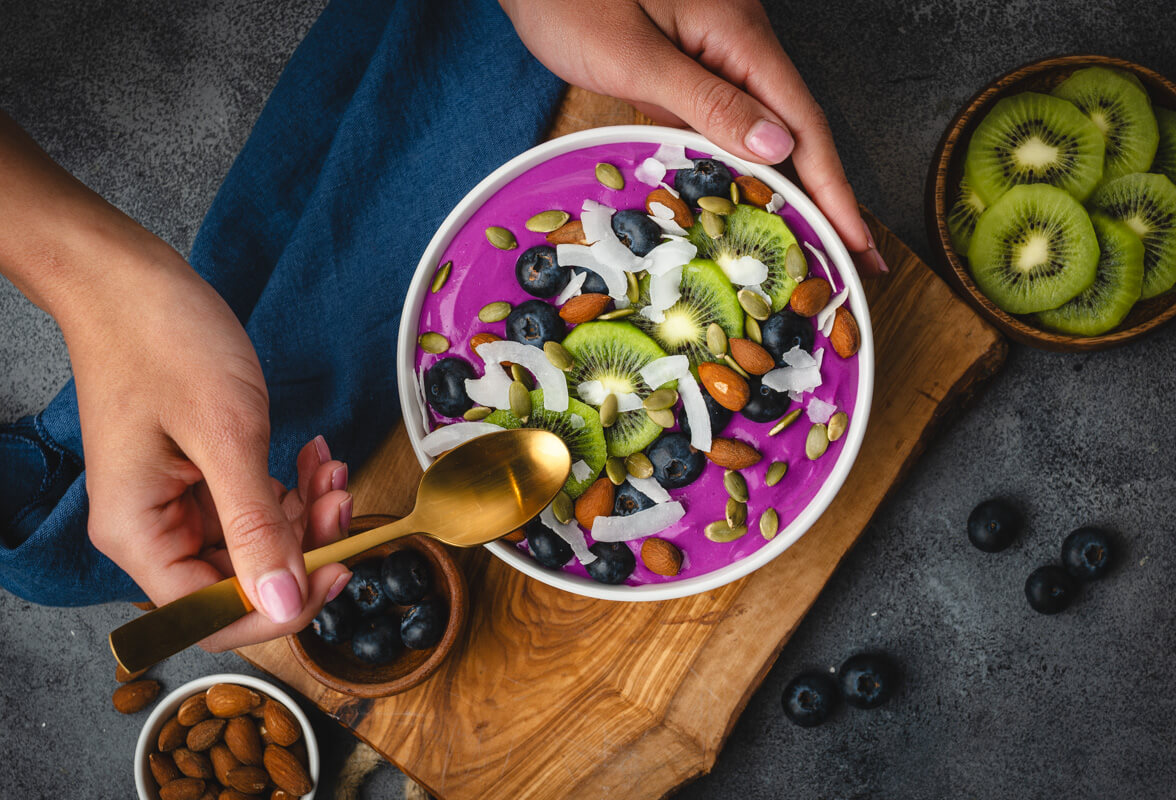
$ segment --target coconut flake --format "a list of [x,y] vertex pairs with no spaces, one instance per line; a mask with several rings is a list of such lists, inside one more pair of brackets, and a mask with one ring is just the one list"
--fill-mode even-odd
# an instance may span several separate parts
[[655,478],[639,478],[629,475],[626,479],[630,485],[654,503],[658,504],[670,502],[671,498],[669,494]]
[[[647,215],[652,220],[663,230],[663,236],[685,236],[688,232],[680,226],[672,219],[667,219],[661,218],[651,215]],[[655,206],[660,204],[654,203]]]
[[424,388],[425,382],[426,367],[422,364],[418,370],[414,373],[414,381],[416,392],[416,399],[419,405],[420,415],[424,435],[430,434],[430,427],[427,396]]
[[598,257],[598,252],[588,245],[560,244],[556,246],[557,260],[562,267],[582,267],[596,272],[605,282],[609,295],[616,300],[625,298],[628,286],[624,268],[602,261]]
[[771,198],[764,208],[770,213],[774,213],[784,207],[785,203],[784,197],[780,194],[774,192]]
[[578,430],[584,428],[586,424],[586,420],[579,414],[572,414],[570,417],[570,422],[571,426],[574,430]]
[[807,415],[810,421],[821,424],[827,423],[836,410],[836,406],[821,400],[815,396],[811,398],[807,407]]
[[811,243],[806,241],[805,245],[815,256],[825,273],[825,277],[829,282],[833,291],[837,293],[838,287],[834,275],[825,254]]
[[591,380],[579,384],[576,388],[577,394],[581,400],[591,405],[599,407],[610,393],[616,396],[618,404],[618,412],[634,411],[643,407],[641,398],[634,392],[609,392],[600,380]]
[[650,204],[649,209],[650,215],[656,219],[663,219],[661,220],[673,219],[675,215],[673,210],[659,202],[655,201]]
[[821,385],[820,364],[818,359],[796,346],[781,356],[786,365],[773,370],[763,376],[762,383],[779,392],[786,392],[798,395],[811,391]]
[[685,355],[675,355],[652,360],[640,370],[640,375],[650,388],[655,390],[665,384],[689,374],[689,361]]
[[582,459],[575,461],[571,466],[571,473],[577,482],[583,482],[594,475],[592,468]]
[[482,377],[474,379],[466,379],[464,383],[467,395],[477,404],[491,408],[504,409],[509,408],[509,388],[513,379],[497,363],[491,362],[486,365],[485,372]]
[[650,277],[649,282],[650,302],[640,310],[639,314],[655,323],[662,323],[665,319],[664,312],[673,306],[681,296],[680,288],[683,268],[677,267],[664,274],[655,275]]
[[653,276],[665,273],[675,268],[684,266],[694,259],[697,254],[697,247],[688,241],[680,239],[672,239],[661,243],[652,249],[645,257],[640,266]]
[[543,404],[546,409],[555,412],[565,412],[569,406],[569,398],[566,379],[563,372],[553,365],[540,348],[508,340],[499,340],[483,343],[476,348],[477,353],[486,363],[508,361],[518,364],[533,374],[543,391]]
[[599,262],[611,265],[620,270],[637,271],[640,267],[641,259],[622,243],[612,228],[611,221],[616,210],[590,199],[586,199],[583,204],[581,218],[584,234],[595,257]]
[[653,158],[666,166],[667,169],[688,169],[693,167],[693,161],[685,155],[685,146],[662,143],[655,153]]
[[660,187],[664,189],[673,197],[677,199],[680,198],[680,193],[673,187],[668,184],[663,180],[660,184]]
[[689,423],[691,435],[690,444],[696,449],[702,452],[709,452],[712,445],[712,432],[710,419],[705,400],[699,387],[692,374],[687,370],[678,379],[678,391],[683,403],[683,408]]
[[492,433],[503,430],[502,426],[480,421],[478,422],[461,422],[444,426],[426,435],[421,442],[421,447],[427,456],[434,457],[470,440]]
[[[819,379],[819,371],[822,365],[824,353],[824,347],[816,351],[813,356],[813,360]],[[804,392],[802,391],[790,391],[788,394],[790,399],[795,402],[799,402],[802,400]]]
[[573,272],[572,276],[564,288],[556,298],[556,305],[562,305],[572,298],[581,294],[582,288],[589,274],[585,271]]
[[636,179],[650,186],[656,186],[664,179],[667,170],[666,165],[655,158],[646,158],[635,170],[634,175]]
[[762,262],[751,256],[743,256],[734,260],[724,259],[718,262],[723,271],[732,283],[739,286],[759,285],[768,278],[768,269]]
[[562,539],[569,544],[576,558],[583,564],[588,564],[596,560],[597,556],[590,551],[583,532],[575,522],[561,523],[555,517],[550,505],[540,512],[540,521]]
[[625,542],[645,537],[662,531],[680,520],[686,513],[680,502],[672,501],[655,505],[627,516],[599,516],[594,519],[592,530],[593,537],[596,541],[611,542]]
[[833,298],[817,315],[817,328],[826,338],[830,336],[835,315],[836,309],[843,305],[847,298],[848,294],[848,286]]

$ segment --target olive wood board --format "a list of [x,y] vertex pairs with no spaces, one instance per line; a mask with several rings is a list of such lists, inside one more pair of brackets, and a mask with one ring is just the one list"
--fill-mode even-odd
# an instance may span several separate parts
[[[889,277],[866,282],[876,341],[877,380],[868,432],[855,467],[834,502],[813,528],[785,553],[750,576],[699,596],[653,603],[619,603],[584,598],[529,579],[480,548],[458,554],[469,581],[470,610],[467,627],[451,655],[428,681],[402,694],[375,700],[342,695],[320,684],[296,663],[284,639],[242,649],[240,655],[293,687],[443,800],[554,798],[659,798],[710,770],[741,711],[844,556],[924,448],[934,427],[1004,363],[1007,342],[890,232],[867,213],[875,240],[891,270]],[[408,514],[421,473],[401,423],[352,482],[356,513]],[[618,102],[572,89],[562,107],[552,135],[588,127],[639,121],[636,111]]]

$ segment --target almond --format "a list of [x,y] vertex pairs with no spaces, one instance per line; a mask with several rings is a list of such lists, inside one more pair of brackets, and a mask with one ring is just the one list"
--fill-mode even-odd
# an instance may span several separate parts
[[288,792],[280,788],[276,788],[270,796],[270,800],[298,800],[297,796]]
[[261,705],[262,699],[259,694],[245,687],[234,684],[223,683],[214,685],[207,690],[206,697],[206,703],[209,711],[215,716],[225,718],[235,717],[247,713]]
[[649,537],[643,543],[641,549],[641,558],[647,568],[656,574],[667,576],[674,576],[679,573],[682,563],[682,553],[672,542],[656,537]]
[[215,777],[211,762],[204,753],[195,752],[187,748],[181,747],[172,752],[172,757],[176,766],[183,775],[190,778],[209,779]]
[[264,723],[273,742],[284,747],[289,746],[301,736],[301,728],[297,720],[291,712],[282,704],[271,699],[266,702],[264,709]]
[[170,752],[181,746],[185,743],[187,731],[187,727],[180,724],[176,717],[173,717],[162,725],[157,741],[157,749],[161,752]]
[[657,188],[648,195],[645,201],[645,206],[648,213],[653,215],[652,203],[659,203],[670,209],[673,213],[673,218],[676,223],[683,228],[688,229],[693,226],[694,222],[693,214],[688,205],[680,197],[676,197],[665,188]]
[[309,758],[305,740],[300,739],[287,749],[298,759],[305,769],[309,770]]
[[546,239],[551,245],[566,244],[574,244],[585,245],[588,243],[585,237],[581,221],[577,220],[571,220],[559,228],[547,234]]
[[262,792],[269,783],[269,777],[266,771],[260,767],[243,765],[230,771],[227,777],[229,787],[246,794],[254,795]]
[[737,470],[746,468],[754,465],[760,461],[762,455],[754,448],[739,440],[717,437],[713,439],[711,450],[706,453],[707,458],[716,464],[727,469]]
[[200,798],[200,800],[220,800],[218,791],[219,787],[214,783],[210,782],[206,784],[206,788],[204,793]]
[[790,304],[793,311],[799,315],[808,318],[815,316],[829,303],[832,293],[831,285],[825,280],[821,278],[810,278],[800,283],[794,290],[790,299]]
[[217,796],[216,800],[257,800],[257,795],[248,795],[230,787],[222,789],[221,793]]
[[241,765],[240,761],[236,758],[224,743],[217,743],[210,749],[209,755],[217,781],[227,785],[227,776],[230,771]]
[[120,664],[116,664],[115,680],[119,683],[125,683],[136,680],[148,671],[146,668],[135,672],[129,672]]
[[112,702],[116,711],[123,714],[132,714],[141,711],[153,702],[158,695],[161,687],[158,681],[150,680],[139,680],[126,683],[116,688],[112,696]]
[[593,320],[607,308],[612,299],[608,295],[591,293],[578,295],[571,298],[560,308],[559,317],[570,324],[578,324]]
[[312,790],[313,785],[307,772],[300,762],[290,751],[281,746],[273,745],[266,748],[264,755],[264,764],[270,778],[276,786],[298,796],[306,794]]
[[605,476],[595,481],[575,502],[575,516],[580,525],[590,531],[594,520],[598,516],[610,516],[613,509],[615,488],[610,480]]
[[523,529],[518,529],[503,536],[502,539],[512,543],[519,543],[525,540],[525,534]]
[[830,341],[834,349],[841,358],[849,358],[858,352],[861,342],[859,329],[855,318],[849,310],[843,307],[838,307],[835,312],[833,325],[830,336]]
[[183,777],[170,756],[163,753],[153,752],[148,755],[148,766],[157,784],[161,786]]
[[186,739],[187,749],[198,752],[203,752],[208,750],[219,740],[226,725],[226,720],[218,718],[213,718],[198,723],[188,731]]
[[730,353],[738,365],[748,372],[755,375],[763,375],[770,371],[776,366],[773,358],[767,350],[750,339],[737,338],[729,340]]
[[242,716],[231,719],[224,730],[224,741],[232,753],[242,764],[255,766],[262,764],[262,744],[256,723],[250,717]]
[[480,332],[471,337],[469,345],[471,352],[476,355],[478,346],[485,343],[497,341],[501,341],[501,337],[491,332]]
[[700,379],[707,391],[715,401],[728,410],[739,411],[745,406],[749,398],[749,386],[745,379],[729,367],[711,362],[704,362],[699,364],[698,370]]
[[741,197],[753,205],[766,206],[771,200],[773,193],[772,189],[759,179],[749,175],[741,175],[734,180],[739,188]]
[[204,694],[199,694],[188,698],[181,705],[177,713],[177,718],[181,724],[190,727],[208,719],[211,715],[206,703],[206,698]]
[[179,778],[160,787],[159,794],[160,800],[200,800],[205,791],[206,785],[203,780],[192,778]]

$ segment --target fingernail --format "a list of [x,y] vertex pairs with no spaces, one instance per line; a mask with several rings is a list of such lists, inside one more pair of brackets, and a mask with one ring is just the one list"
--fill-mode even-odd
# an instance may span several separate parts
[[293,620],[301,612],[303,603],[300,588],[294,576],[287,570],[276,570],[261,577],[256,584],[261,609],[271,621],[280,624]]
[[339,514],[340,530],[343,535],[347,535],[352,518],[353,508],[353,498],[349,496],[339,504]]
[[344,464],[332,472],[331,478],[332,490],[342,490],[346,488],[348,477],[348,467]]
[[871,230],[868,224],[863,221],[863,225],[866,239],[869,249],[876,249],[875,241],[874,241]]
[[870,251],[873,255],[877,267],[880,272],[884,274],[889,274],[889,269],[883,258],[878,250],[873,247]]
[[766,119],[760,121],[755,124],[745,138],[745,145],[758,156],[773,163],[784,161],[792,151],[795,143],[791,134],[779,125]]
[[331,586],[326,596],[326,602],[330,602],[339,596],[348,583],[352,576],[352,573],[348,571],[338,577]]
[[322,435],[318,435],[313,440],[320,465],[328,462],[331,458],[330,449]]

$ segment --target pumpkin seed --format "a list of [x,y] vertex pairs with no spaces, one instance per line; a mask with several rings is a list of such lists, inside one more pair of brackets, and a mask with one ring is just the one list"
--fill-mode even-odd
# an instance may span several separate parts
[[605,468],[607,477],[614,485],[618,486],[625,482],[628,473],[624,459],[617,457],[609,457],[606,462]]
[[512,363],[510,369],[511,375],[514,380],[523,384],[527,391],[534,390],[534,383],[532,378],[528,371],[520,365]]
[[765,479],[765,485],[769,487],[775,486],[786,475],[788,468],[787,462],[777,461],[772,463],[767,471]]
[[642,479],[652,477],[653,473],[653,466],[649,458],[643,453],[638,452],[632,454],[625,458],[624,463],[629,474],[636,478]]
[[606,162],[602,162],[595,165],[595,177],[600,183],[610,189],[619,190],[623,189],[625,184],[624,179],[618,168],[611,164]]
[[837,412],[829,419],[827,427],[827,434],[830,442],[835,442],[845,433],[848,422],[848,418],[845,412]]
[[640,298],[640,288],[637,277],[634,273],[626,272],[627,287],[627,291],[626,295],[631,304],[636,304]]
[[732,181],[730,185],[730,199],[733,204],[738,204],[740,201],[740,191],[738,185],[735,181]]
[[618,400],[614,394],[609,393],[605,398],[600,407],[599,413],[601,425],[606,428],[610,427],[616,422],[618,415]]
[[771,313],[771,309],[767,302],[764,298],[750,289],[745,288],[740,290],[737,295],[738,301],[745,312],[750,316],[758,321],[762,321],[767,320]]
[[679,398],[678,391],[671,389],[658,389],[647,397],[643,402],[643,406],[649,410],[658,410],[672,408],[677,402]]
[[735,527],[729,526],[725,520],[720,520],[708,524],[704,529],[704,534],[709,540],[720,543],[725,543],[737,540],[743,536],[747,530],[745,526]]
[[745,503],[738,501],[733,498],[729,498],[726,505],[726,513],[725,520],[728,526],[734,529],[745,525],[747,517],[747,507]]
[[543,346],[543,350],[549,362],[558,369],[565,372],[570,371],[574,365],[574,359],[571,355],[561,343],[552,340],[547,342]]
[[450,274],[453,264],[452,259],[441,265],[436,272],[433,278],[431,286],[431,293],[435,294],[441,290],[446,283]]
[[726,198],[715,196],[705,196],[699,198],[697,202],[699,207],[705,210],[721,216],[725,216],[734,212],[735,208],[735,204]]
[[500,321],[506,319],[510,314],[512,307],[510,303],[503,301],[498,301],[487,304],[479,310],[478,315],[479,320],[485,323],[491,323]]
[[818,423],[813,425],[808,434],[806,440],[805,448],[806,456],[811,460],[815,460],[825,453],[828,447],[829,441],[827,429],[825,424]]
[[749,315],[745,315],[745,333],[748,339],[758,344],[762,344],[762,333],[759,321]]
[[708,327],[706,335],[706,341],[708,349],[713,356],[720,357],[727,353],[728,345],[728,340],[725,330],[716,322],[712,322]]
[[418,342],[422,350],[428,353],[435,354],[445,353],[449,348],[450,344],[446,337],[436,332],[427,332],[419,335]]
[[521,420],[526,421],[529,417],[532,411],[532,404],[529,390],[521,381],[515,380],[510,385],[508,394],[509,402],[509,406],[512,414]]
[[574,505],[569,495],[564,491],[560,491],[556,496],[552,503],[552,510],[553,514],[558,521],[565,524],[569,523],[574,517]]
[[761,515],[759,519],[759,527],[761,534],[765,540],[769,540],[773,539],[778,531],[779,521],[778,515],[774,508],[767,508]]
[[722,237],[725,231],[725,222],[719,215],[707,210],[700,211],[699,219],[706,234],[712,238],[716,239]]
[[775,424],[770,430],[768,435],[773,436],[778,434],[794,423],[801,413],[801,409],[798,408],[788,413]]
[[490,244],[496,248],[502,250],[511,250],[517,248],[518,244],[516,239],[513,233],[507,229],[499,226],[490,226],[485,229],[485,235]]
[[604,321],[622,319],[634,314],[636,309],[631,306],[626,308],[614,309],[605,313],[598,315],[595,320]]
[[739,502],[746,503],[749,496],[746,481],[740,472],[732,470],[725,470],[723,478],[724,486],[729,496],[733,499]]
[[530,231],[540,233],[549,233],[558,229],[570,220],[570,214],[561,210],[549,210],[532,215],[525,223],[525,228]]
[[469,409],[463,414],[463,418],[468,421],[479,421],[484,419],[490,415],[493,410],[490,408],[482,406],[474,406]]
[[793,244],[786,250],[785,257],[785,268],[786,274],[794,280],[798,282],[804,281],[808,274],[808,266],[806,258],[800,248],[797,244]]
[[725,354],[722,358],[730,368],[746,379],[750,379],[751,377],[749,373],[739,365],[737,361],[729,354]]
[[646,409],[646,413],[648,417],[664,429],[672,427],[675,423],[675,417],[673,413],[670,409],[651,410]]

